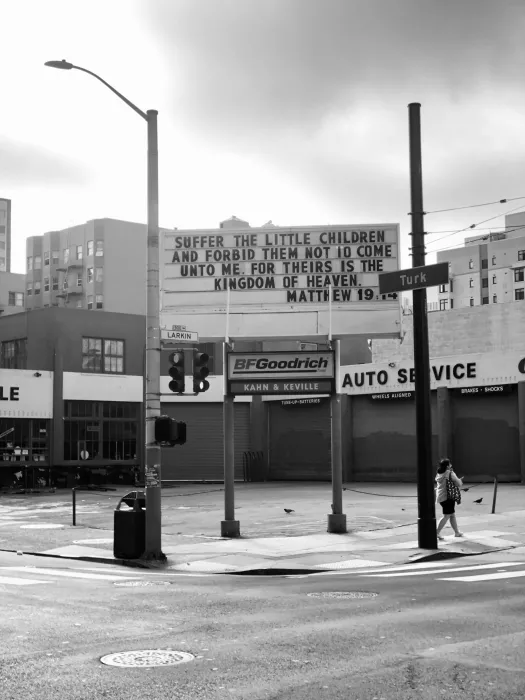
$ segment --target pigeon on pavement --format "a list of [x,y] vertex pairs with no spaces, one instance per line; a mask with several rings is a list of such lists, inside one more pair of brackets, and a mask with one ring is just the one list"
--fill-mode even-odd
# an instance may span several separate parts
[[474,503],[481,504],[481,503],[483,499],[484,498],[480,498],[476,500],[475,499]]
[[289,514],[289,513],[296,512],[292,509],[285,508],[284,511]]

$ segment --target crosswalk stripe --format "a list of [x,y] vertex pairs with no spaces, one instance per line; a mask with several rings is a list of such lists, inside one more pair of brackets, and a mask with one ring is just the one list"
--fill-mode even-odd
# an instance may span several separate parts
[[9,585],[30,585],[37,584],[46,583],[49,581],[43,581],[31,579],[18,578],[14,577],[8,577],[0,576],[0,585],[4,584]]
[[447,574],[460,571],[470,571],[483,569],[502,568],[513,566],[519,566],[523,565],[523,562],[512,562],[508,563],[498,563],[477,565],[471,566],[450,568],[444,571],[439,567],[433,569],[435,570],[415,571],[407,571],[399,573],[381,573],[377,574],[361,573],[360,575],[364,577],[368,576],[376,578],[383,577],[381,578],[406,576],[429,575],[433,575],[442,573]]
[[139,577],[135,576],[126,576],[110,574],[97,574],[93,573],[52,569],[32,567],[0,567],[5,570],[24,572],[30,574],[40,574],[58,576],[70,578],[92,579],[114,581],[114,580],[135,579]]
[[[512,578],[525,577],[525,571],[513,571],[511,572],[502,572],[478,575],[457,577],[453,578],[441,578],[436,580],[453,581],[470,582],[505,579]],[[508,564],[503,566],[510,566]]]

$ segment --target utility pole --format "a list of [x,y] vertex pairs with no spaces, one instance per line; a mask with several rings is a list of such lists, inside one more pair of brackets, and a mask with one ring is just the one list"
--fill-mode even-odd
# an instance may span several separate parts
[[[437,540],[434,493],[434,478],[432,460],[431,406],[430,397],[430,372],[427,311],[427,295],[426,288],[413,290],[413,316],[416,422],[417,444],[418,544],[420,548],[437,549]],[[410,103],[409,108],[410,180],[411,197],[412,245],[413,267],[425,266],[424,220],[422,182],[420,103]]]

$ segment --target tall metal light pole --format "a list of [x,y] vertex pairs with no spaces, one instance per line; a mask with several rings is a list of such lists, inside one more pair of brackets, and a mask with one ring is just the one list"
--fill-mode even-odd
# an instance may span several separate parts
[[46,66],[67,70],[75,69],[88,74],[100,81],[147,122],[148,153],[147,164],[148,179],[147,214],[147,272],[146,365],[145,418],[145,444],[146,526],[146,545],[144,558],[162,561],[166,559],[161,548],[161,448],[156,443],[154,437],[155,420],[160,414],[160,325],[159,302],[159,236],[158,213],[158,159],[157,110],[149,110],[145,113],[98,75],[86,69],[62,60],[45,62]]

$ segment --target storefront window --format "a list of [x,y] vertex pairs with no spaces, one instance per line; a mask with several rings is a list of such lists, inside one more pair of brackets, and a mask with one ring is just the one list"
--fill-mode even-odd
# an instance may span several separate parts
[[31,462],[48,462],[49,448],[49,421],[38,419],[0,418],[0,434],[6,433],[0,440],[0,460],[3,464],[10,463],[13,467],[19,464],[23,466]]
[[64,407],[64,421],[65,425],[64,442],[64,459],[72,461],[84,461],[99,460],[112,461],[135,460],[137,456],[137,440],[139,433],[139,419],[140,415],[139,404],[119,402],[88,402],[66,401]]

